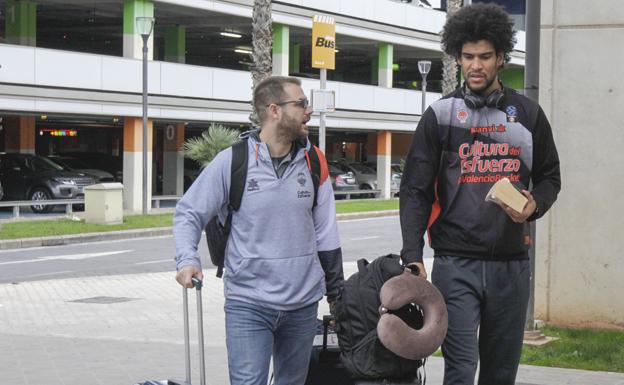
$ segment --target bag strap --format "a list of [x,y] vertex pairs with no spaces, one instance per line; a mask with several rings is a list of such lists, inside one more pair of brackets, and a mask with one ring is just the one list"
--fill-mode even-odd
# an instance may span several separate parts
[[[246,181],[248,162],[248,146],[246,138],[232,145],[232,154],[229,197],[227,206],[228,212],[224,225],[225,235],[229,236],[231,229],[231,224],[233,212],[238,210],[240,207]],[[224,266],[217,266],[217,272],[216,277],[222,278]]]
[[229,194],[228,211],[237,211],[240,207],[246,181],[248,162],[248,147],[247,140],[245,139],[234,144],[232,147],[231,178]]
[[312,179],[314,187],[314,199],[313,208],[317,207],[317,199],[319,186],[328,178],[329,173],[326,159],[323,153],[317,146],[313,146],[312,151],[306,151],[305,153],[308,166]]

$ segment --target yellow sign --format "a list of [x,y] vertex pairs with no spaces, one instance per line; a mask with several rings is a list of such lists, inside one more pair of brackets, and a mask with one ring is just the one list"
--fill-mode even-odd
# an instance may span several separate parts
[[312,67],[314,68],[335,69],[335,52],[336,48],[335,31],[335,19],[332,17],[319,15],[315,15],[313,19],[312,40]]

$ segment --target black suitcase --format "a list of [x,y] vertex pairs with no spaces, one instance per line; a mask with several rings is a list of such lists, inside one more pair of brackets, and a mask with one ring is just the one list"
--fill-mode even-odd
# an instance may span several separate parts
[[338,344],[338,338],[330,323],[334,318],[330,316],[324,316],[322,321],[318,320],[317,334],[314,340],[309,369],[305,385],[353,385],[356,384],[340,361],[340,350]]
[[425,385],[421,380],[420,373],[416,373],[414,379],[406,381],[388,380],[384,379],[380,380],[367,380],[353,379],[340,360],[340,350],[337,335],[330,323],[335,318],[332,316],[324,316],[322,321],[318,319],[318,329],[317,334],[314,340],[309,369],[305,385]]
[[[160,381],[148,381],[135,385],[191,385],[190,347],[189,330],[189,318],[188,303],[187,288],[183,288],[184,337],[185,343],[185,358],[186,380],[176,380],[172,379]],[[202,281],[196,278],[192,278],[193,284],[196,291],[197,314],[198,320],[198,329],[199,357],[200,385],[206,385],[204,349],[203,323],[202,302],[201,292],[202,286]]]

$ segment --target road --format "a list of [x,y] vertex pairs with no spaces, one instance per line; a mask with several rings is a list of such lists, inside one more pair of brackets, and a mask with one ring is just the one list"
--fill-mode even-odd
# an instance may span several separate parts
[[[174,250],[172,236],[163,237],[122,240],[62,246],[0,251],[0,283],[25,282],[31,281],[80,277],[162,272],[174,270],[173,254]],[[338,221],[343,251],[343,260],[346,262],[364,258],[371,260],[380,255],[399,252],[401,247],[401,237],[398,216]],[[209,260],[205,240],[200,241],[200,254],[205,257],[203,261],[204,268],[209,269],[213,268]],[[424,255],[429,258],[433,252],[427,248]]]

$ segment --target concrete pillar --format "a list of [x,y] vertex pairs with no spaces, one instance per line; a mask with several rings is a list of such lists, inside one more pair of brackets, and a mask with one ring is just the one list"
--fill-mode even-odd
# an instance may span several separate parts
[[[124,140],[123,169],[123,180],[124,190],[123,194],[124,204],[124,209],[138,213],[142,212],[142,188],[143,155],[142,151],[143,147],[143,123],[142,118],[126,117],[124,120]],[[152,188],[152,163],[153,123],[150,119],[148,122],[148,152],[147,173],[148,177],[147,186],[147,200],[151,202]],[[152,205],[148,204],[148,210]]]
[[289,73],[299,73],[300,71],[301,48],[301,45],[298,43],[290,44],[288,57],[289,61]]
[[13,44],[31,46],[36,46],[36,3],[33,1],[27,1],[7,0],[6,4],[5,29],[6,43]]
[[378,66],[378,86],[383,87],[392,88],[393,80],[393,45],[386,43],[379,43]]
[[548,213],[537,221],[536,241],[535,318],[561,325],[582,325],[586,327],[621,327],[624,319],[624,303],[617,295],[624,290],[623,227],[624,200],[620,198],[624,187],[624,141],[621,112],[624,101],[622,75],[624,64],[624,50],[615,48],[614,42],[624,42],[624,2],[614,0],[595,3],[568,1],[542,0],[541,7],[539,101],[552,126],[561,164],[562,189],[557,201]]
[[379,131],[377,137],[377,181],[378,187],[381,191],[381,197],[385,199],[391,199],[391,159],[392,137],[392,133],[389,131]]
[[273,75],[288,76],[289,66],[289,27],[281,24],[275,24],[273,31]]
[[26,116],[24,117],[5,117],[3,122],[5,133],[5,146],[6,152],[15,153],[26,153],[35,154],[35,137],[36,123],[34,117]]
[[[124,0],[123,27],[123,56],[127,58],[142,59],[142,49],[143,45],[142,38],[136,31],[136,17],[154,17],[154,3],[150,0]],[[154,33],[153,31],[148,40],[148,60],[153,60],[153,47]]]
[[186,49],[186,27],[177,25],[178,26],[171,26],[166,28],[165,36],[164,49],[165,53],[164,60],[168,62],[185,63]]
[[163,141],[164,145],[163,158],[163,195],[182,195],[184,186],[184,153],[183,148],[185,123],[178,124],[170,124],[165,128]]

